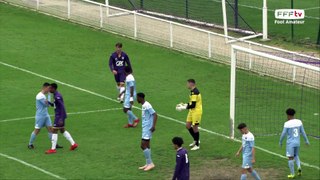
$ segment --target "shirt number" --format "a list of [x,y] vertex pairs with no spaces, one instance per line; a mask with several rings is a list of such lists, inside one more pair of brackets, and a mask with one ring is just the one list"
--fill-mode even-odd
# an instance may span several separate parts
[[188,163],[188,154],[185,154],[186,164]]
[[294,137],[298,137],[299,133],[298,134],[298,129],[296,128],[294,129],[293,130],[293,135]]

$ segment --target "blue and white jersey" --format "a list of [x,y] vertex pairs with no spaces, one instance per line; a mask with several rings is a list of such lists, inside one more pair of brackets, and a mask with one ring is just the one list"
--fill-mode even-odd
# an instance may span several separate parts
[[136,97],[136,83],[134,78],[132,74],[128,74],[130,75],[127,75],[125,82],[126,80],[126,88],[125,95],[126,97],[130,97],[131,95],[130,90],[132,86],[134,88],[134,92],[133,97]]
[[243,157],[251,157],[252,155],[252,150],[254,147],[254,135],[250,132],[246,133],[248,134],[243,134],[242,137],[242,153]]
[[280,144],[282,144],[282,142],[285,136],[287,135],[287,146],[296,147],[300,146],[300,134],[302,134],[305,140],[305,142],[309,144],[309,142],[301,121],[302,120],[296,119],[291,119],[293,120],[288,120],[288,121],[284,123],[284,127],[280,138]]
[[40,117],[44,117],[49,116],[48,109],[49,104],[46,102],[47,100],[45,95],[41,92],[39,92],[36,97],[36,116]]
[[143,105],[142,106],[142,129],[146,129],[149,130],[151,129],[153,125],[154,115],[155,111],[152,106],[149,102],[145,101]]

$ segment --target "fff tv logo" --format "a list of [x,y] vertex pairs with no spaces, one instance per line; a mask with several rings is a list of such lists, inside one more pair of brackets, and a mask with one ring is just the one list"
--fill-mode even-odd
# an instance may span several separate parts
[[305,11],[301,9],[279,9],[275,10],[275,24],[304,24]]

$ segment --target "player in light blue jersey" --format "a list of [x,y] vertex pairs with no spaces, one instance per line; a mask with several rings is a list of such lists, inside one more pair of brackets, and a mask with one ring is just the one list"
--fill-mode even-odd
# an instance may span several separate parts
[[[38,93],[36,97],[36,107],[35,124],[35,128],[33,132],[31,134],[28,146],[29,149],[34,149],[34,147],[33,143],[39,133],[41,128],[46,127],[48,131],[48,135],[50,140],[51,140],[52,132],[52,126],[50,117],[48,111],[48,107],[50,106],[50,102],[47,100],[46,95],[49,91],[50,85],[49,83],[44,83],[42,87],[42,88],[41,92]],[[57,148],[62,148],[61,146],[57,145]]]
[[[132,111],[132,106],[136,97],[136,84],[133,74],[132,76],[132,71],[131,67],[127,66],[125,68],[126,78],[125,82],[126,86],[126,88],[124,92],[122,93],[125,93],[125,97],[123,105],[123,110],[128,116],[128,123],[123,127],[126,128],[135,127],[138,125],[139,121],[139,120],[134,114]],[[122,95],[121,93],[120,96]]]
[[242,164],[242,174],[240,180],[246,180],[247,178],[247,172],[251,173],[251,174],[256,180],[260,180],[259,174],[253,169],[253,165],[255,162],[255,155],[254,140],[254,136],[248,129],[245,123],[240,123],[238,126],[238,128],[242,134],[242,144],[238,151],[237,150],[236,156],[239,156],[242,150],[243,163]]
[[142,104],[142,132],[141,147],[143,151],[144,155],[146,159],[146,164],[143,166],[138,168],[141,170],[148,171],[154,168],[155,166],[153,162],[152,161],[151,156],[150,141],[152,137],[152,134],[155,130],[156,123],[158,118],[157,114],[150,103],[146,101],[145,102],[145,97],[144,93],[138,93],[137,95],[137,99],[138,103]]
[[299,155],[300,143],[300,134],[302,134],[305,141],[308,146],[310,144],[302,124],[301,120],[297,119],[296,120],[294,116],[295,114],[295,110],[291,108],[290,108],[286,110],[286,112],[288,121],[286,122],[285,122],[283,130],[281,135],[279,144],[282,146],[282,143],[285,137],[286,136],[287,136],[286,149],[286,155],[288,158],[288,165],[290,170],[290,174],[288,176],[289,180],[295,178],[294,161],[295,160],[298,167],[298,176],[301,176],[302,174]]

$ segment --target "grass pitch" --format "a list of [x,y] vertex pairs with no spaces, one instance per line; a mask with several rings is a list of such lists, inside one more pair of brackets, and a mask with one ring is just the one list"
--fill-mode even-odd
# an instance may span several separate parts
[[[63,21],[27,10],[0,3],[1,38],[0,55],[1,59],[0,72],[1,81],[0,92],[0,121],[0,152],[28,163],[60,177],[68,179],[169,179],[172,175],[174,166],[175,154],[171,144],[171,138],[178,135],[183,137],[186,143],[192,140],[182,124],[187,113],[178,113],[174,110],[175,104],[188,99],[188,91],[185,87],[185,80],[191,76],[197,80],[204,99],[204,113],[202,127],[212,131],[228,135],[229,87],[229,67],[227,66],[198,60],[198,58],[155,46],[139,42]],[[105,98],[108,97],[115,98],[116,93],[113,77],[109,71],[107,65],[108,56],[113,51],[114,42],[123,41],[125,50],[131,58],[137,81],[138,91],[143,91],[158,113],[177,120],[177,122],[163,116],[158,120],[157,129],[151,143],[153,160],[157,167],[151,172],[141,172],[137,168],[144,163],[144,157],[139,147],[141,136],[141,128],[131,129],[121,128],[126,122],[126,116],[118,109],[121,105]],[[26,148],[30,134],[34,126],[34,119],[28,118],[22,120],[8,121],[3,120],[35,116],[34,98],[44,80],[52,83],[53,79],[61,81],[59,90],[64,96],[67,109],[70,114],[66,123],[66,127],[80,147],[74,152],[68,151],[69,144],[60,134],[58,143],[66,147],[54,155],[45,155],[44,151],[51,147],[44,128],[35,141],[36,150],[31,151]],[[191,179],[239,179],[241,159],[234,158],[234,154],[241,144],[203,131],[201,131],[201,150],[196,152],[189,152],[191,167]],[[0,155],[0,179],[57,179],[31,167]],[[257,150],[256,155],[257,162],[255,166],[260,173],[263,179],[285,179],[288,171],[286,159]],[[310,138],[311,147],[301,147],[301,160],[315,166],[319,166],[319,140]],[[279,154],[284,154],[284,148],[280,149],[277,142],[279,137],[256,137],[256,145]],[[319,170],[303,166],[304,173],[302,179],[319,179]],[[5,63],[28,70],[29,73],[3,65]],[[134,109],[135,114],[140,115],[141,111]],[[86,111],[98,111],[90,113]],[[200,71],[195,73],[195,69]]]

